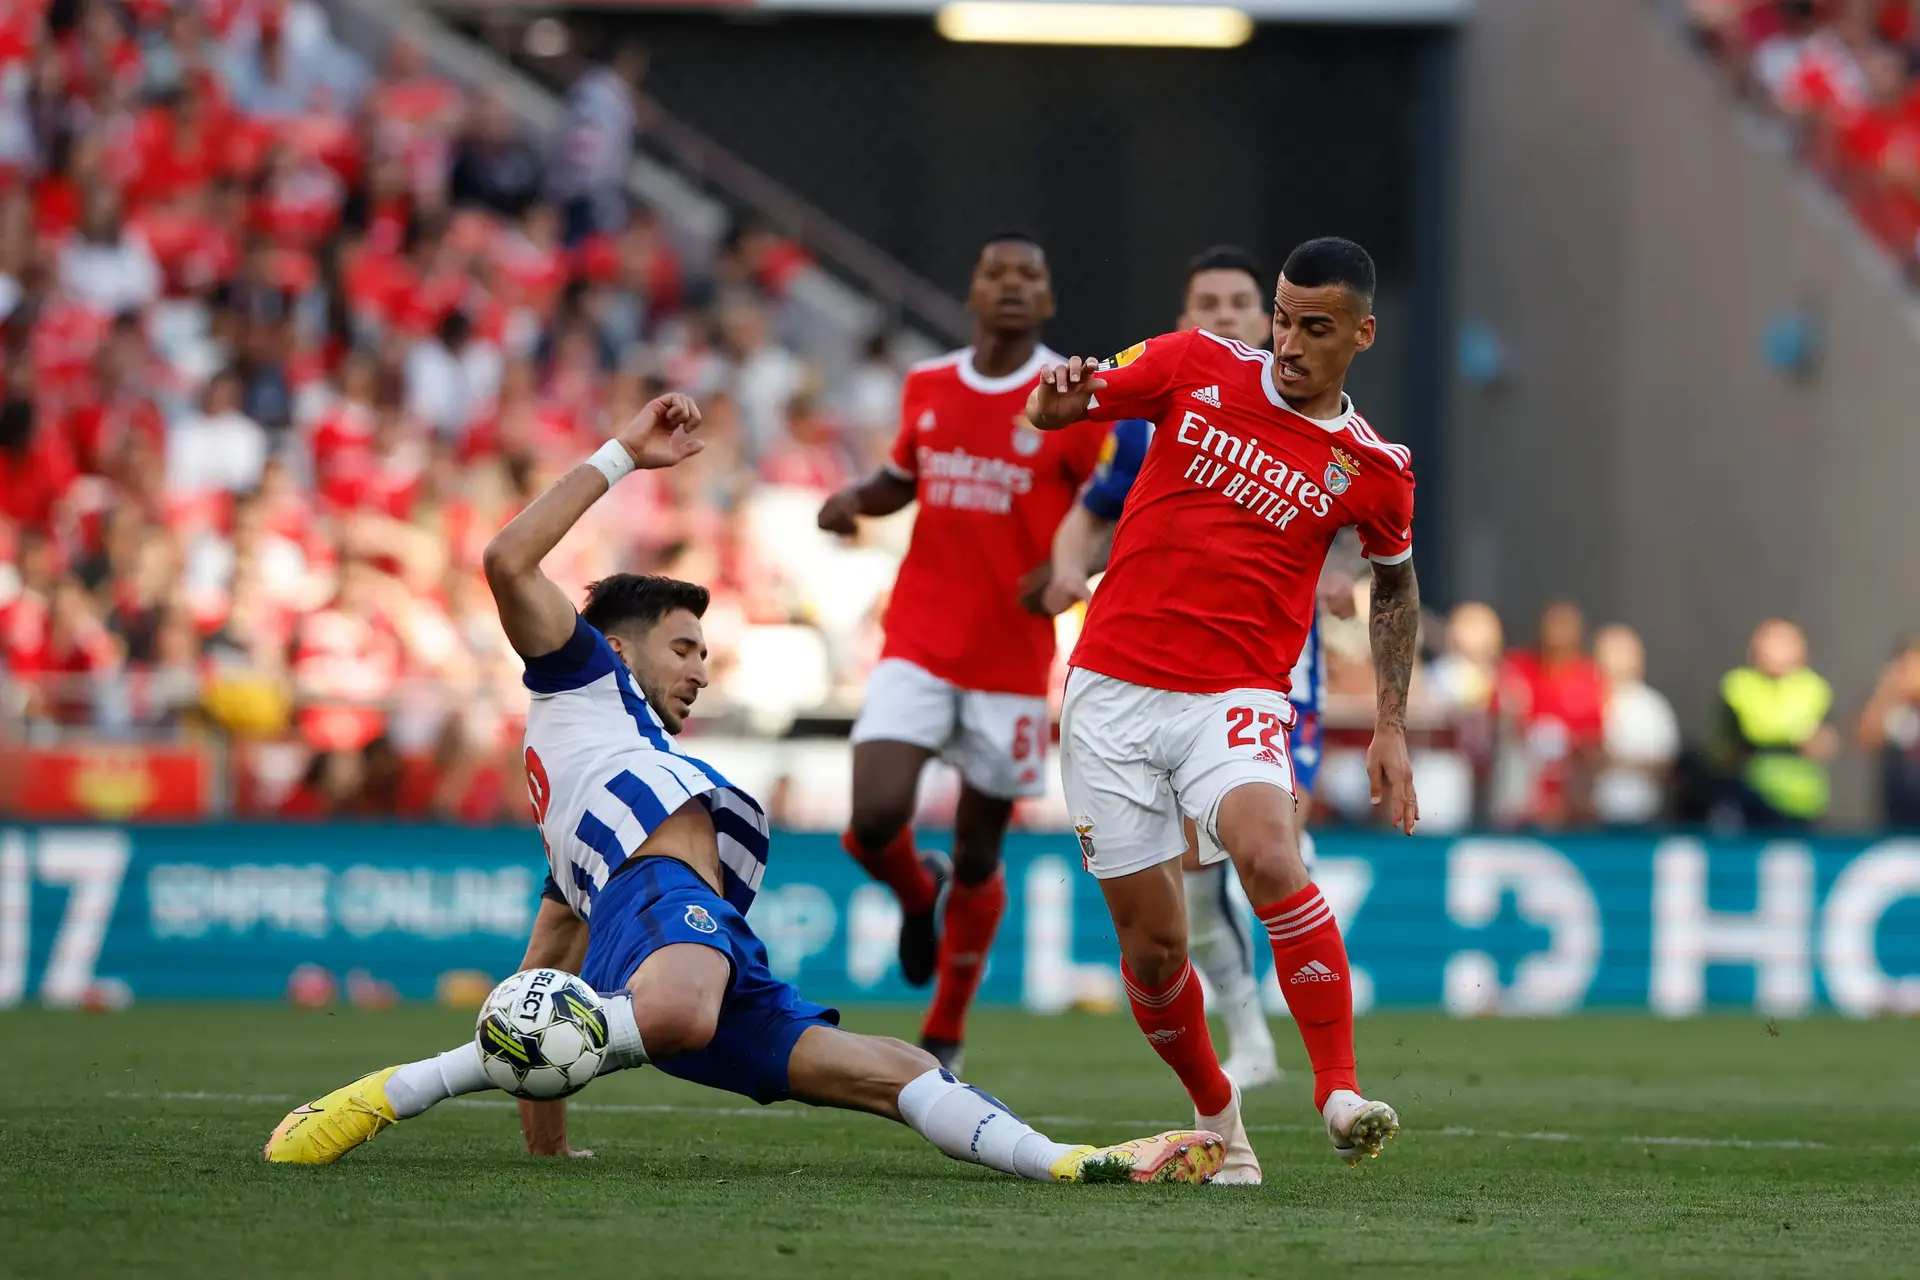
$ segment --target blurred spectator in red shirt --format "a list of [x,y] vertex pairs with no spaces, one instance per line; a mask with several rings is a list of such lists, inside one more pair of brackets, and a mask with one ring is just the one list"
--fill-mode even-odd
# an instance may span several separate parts
[[166,422],[151,389],[154,360],[134,316],[128,315],[117,318],[94,359],[94,379],[67,412],[66,431],[80,469],[90,474],[116,476],[125,474],[130,444],[137,436],[148,448],[149,455],[164,450],[167,433]]
[[825,494],[836,491],[855,478],[855,461],[847,451],[839,423],[819,403],[823,387],[818,371],[808,370],[788,406],[786,430],[762,459],[758,473],[766,483],[810,489]]
[[1592,820],[1591,788],[1604,743],[1605,681],[1597,664],[1584,651],[1584,619],[1577,605],[1556,601],[1542,612],[1537,649],[1511,652],[1503,664],[1498,683],[1497,703],[1500,715],[1516,731],[1533,775],[1526,820],[1550,828]]
[[56,508],[81,472],[64,434],[43,415],[37,400],[34,374],[26,354],[16,353],[9,359],[4,397],[0,399],[0,515],[26,527],[43,529],[52,525]]
[[372,409],[372,429],[363,440],[342,438],[321,475],[320,497],[335,515],[368,510],[395,519],[407,519],[422,485],[429,456],[425,428],[408,417],[401,399],[403,392],[398,378],[381,378]]
[[218,114],[210,110],[205,96],[197,87],[177,90],[165,104],[150,108],[138,117],[132,142],[134,171],[124,194],[129,209],[139,211],[152,204],[168,201],[208,185],[220,168],[219,141],[227,133]]
[[740,219],[730,231],[715,267],[716,282],[722,287],[743,286],[774,300],[784,299],[794,277],[813,262],[811,256],[792,238],[780,234],[766,220],[748,215]]
[[56,576],[54,548],[42,533],[30,529],[18,531],[13,540],[13,564],[0,566],[0,670],[21,671],[24,656],[37,654],[43,649],[50,618],[51,593]]
[[16,673],[41,676],[43,680],[35,696],[38,712],[61,724],[87,724],[108,710],[98,695],[106,691],[98,678],[110,675],[122,665],[122,649],[100,618],[97,605],[76,579],[64,576],[53,585],[44,647],[36,653],[17,655]]
[[380,148],[404,161],[414,191],[445,191],[452,139],[461,122],[465,104],[458,88],[430,73],[422,47],[402,33],[389,44],[386,69],[367,99],[367,115]]
[[129,93],[139,88],[145,67],[138,47],[127,30],[119,7],[104,0],[85,0],[79,6],[79,20],[58,44],[64,63],[66,90],[70,95],[90,99],[110,88],[119,88]]
[[305,617],[297,631],[292,671],[299,704],[298,718],[305,738],[318,750],[357,750],[385,730],[387,701],[393,694],[402,656],[388,616],[379,603],[380,575],[365,561],[352,560],[344,566],[333,604]]

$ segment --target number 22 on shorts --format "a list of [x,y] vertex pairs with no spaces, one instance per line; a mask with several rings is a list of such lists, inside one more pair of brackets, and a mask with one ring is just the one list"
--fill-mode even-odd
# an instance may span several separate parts
[[[1281,717],[1272,712],[1257,712],[1250,707],[1229,707],[1226,745],[1231,749],[1257,746],[1270,750],[1280,750],[1278,739],[1287,727]],[[1259,728],[1257,739],[1252,729],[1257,721]]]

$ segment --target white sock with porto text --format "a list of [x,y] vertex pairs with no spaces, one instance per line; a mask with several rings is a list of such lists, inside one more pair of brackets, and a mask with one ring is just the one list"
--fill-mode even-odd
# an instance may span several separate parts
[[1040,1135],[995,1098],[958,1080],[946,1070],[933,1069],[913,1079],[902,1090],[897,1104],[903,1120],[942,1152],[957,1160],[978,1164],[1030,1180],[1050,1181],[1052,1166],[1074,1148]]

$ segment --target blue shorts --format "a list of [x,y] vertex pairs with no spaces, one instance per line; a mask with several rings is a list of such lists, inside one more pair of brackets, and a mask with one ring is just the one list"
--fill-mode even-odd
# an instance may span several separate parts
[[1296,706],[1297,713],[1294,727],[1290,733],[1289,748],[1298,793],[1304,795],[1313,793],[1323,756],[1323,734],[1319,715],[1315,712]]
[[795,987],[772,976],[765,950],[742,916],[683,862],[667,857],[646,857],[625,863],[596,895],[589,924],[589,945],[580,976],[598,992],[622,992],[641,963],[661,947],[688,943],[710,947],[728,957],[733,973],[712,1041],[703,1049],[655,1065],[667,1074],[768,1104],[789,1099],[788,1062],[797,1040],[810,1026],[839,1024],[839,1011],[805,1000]]

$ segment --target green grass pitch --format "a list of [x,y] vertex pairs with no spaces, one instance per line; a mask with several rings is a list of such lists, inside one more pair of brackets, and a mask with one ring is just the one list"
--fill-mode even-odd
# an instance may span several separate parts
[[[751,1104],[642,1071],[599,1082],[575,1100],[574,1141],[598,1151],[595,1160],[535,1161],[520,1153],[513,1112],[499,1097],[442,1107],[329,1168],[268,1168],[259,1158],[265,1135],[290,1106],[378,1065],[426,1055],[471,1034],[468,1016],[420,1007],[368,1013],[147,1005],[117,1016],[18,1011],[0,1018],[0,1275],[82,1280],[89,1276],[886,1277],[1269,1277],[1569,1275],[1920,1276],[1920,1024],[1594,1018],[1513,1023],[1385,1014],[1361,1021],[1362,1081],[1400,1109],[1406,1128],[1381,1159],[1350,1172],[1335,1160],[1310,1108],[1290,1025],[1275,1025],[1294,1078],[1248,1097],[1248,1118],[1267,1173],[1260,1189],[1027,1185],[946,1160],[905,1129],[863,1116]],[[1057,1138],[1113,1140],[1187,1121],[1182,1093],[1124,1016],[1041,1019],[995,1010],[977,1016],[967,1073]],[[854,1029],[910,1033],[906,1012],[856,1010]]]

